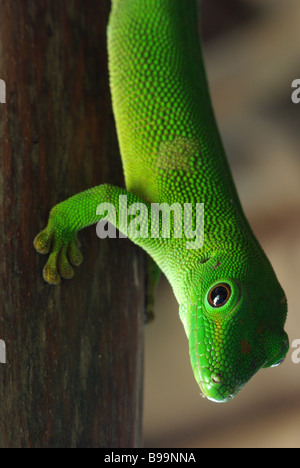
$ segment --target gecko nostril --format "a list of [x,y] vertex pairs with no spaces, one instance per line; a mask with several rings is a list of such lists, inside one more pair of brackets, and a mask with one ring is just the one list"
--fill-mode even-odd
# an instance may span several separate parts
[[222,376],[220,374],[214,373],[211,376],[211,381],[216,384],[221,384],[222,382]]

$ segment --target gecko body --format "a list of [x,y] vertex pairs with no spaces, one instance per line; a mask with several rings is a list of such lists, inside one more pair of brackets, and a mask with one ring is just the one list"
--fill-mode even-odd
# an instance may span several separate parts
[[[126,221],[119,214],[119,197],[126,194],[128,207],[136,203],[143,204],[148,210],[147,219],[140,213],[140,224],[151,225],[150,205],[154,203],[180,206],[204,204],[204,242],[201,248],[186,248],[187,236],[175,237],[175,215],[171,227],[171,237],[162,239],[160,225],[155,236],[142,237],[132,236],[132,240],[143,248],[169,280],[179,304],[179,311],[189,343],[190,358],[196,380],[203,394],[212,401],[221,402],[229,401],[260,368],[278,365],[288,352],[288,339],[284,329],[287,310],[286,298],[269,261],[251,230],[240,203],[217,127],[210,99],[197,26],[197,0],[113,0],[108,30],[109,69],[113,106],[124,171],[126,190],[106,184],[87,190],[55,206],[51,211],[47,227],[35,238],[35,248],[42,253],[51,252],[43,273],[45,280],[54,284],[73,275],[72,264],[77,265],[82,261],[76,238],[78,230],[101,220],[96,207],[101,203],[111,203],[117,213],[117,220],[111,219],[121,232],[128,234]],[[197,221],[193,211],[192,222]]]

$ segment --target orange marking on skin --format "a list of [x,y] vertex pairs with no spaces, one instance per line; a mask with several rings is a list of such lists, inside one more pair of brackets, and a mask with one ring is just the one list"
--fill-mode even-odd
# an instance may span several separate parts
[[248,342],[245,339],[241,341],[241,351],[243,355],[250,354],[252,351],[251,347]]

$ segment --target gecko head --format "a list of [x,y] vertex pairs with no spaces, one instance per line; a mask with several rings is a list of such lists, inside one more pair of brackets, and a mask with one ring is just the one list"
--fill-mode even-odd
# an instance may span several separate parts
[[[201,273],[201,281],[193,282],[190,292],[190,298],[185,307],[187,312],[186,329],[189,339],[191,362],[195,376],[203,395],[214,402],[225,402],[231,400],[258,370],[264,367],[272,367],[280,364],[284,359],[288,350],[288,338],[283,329],[287,312],[287,305],[284,293],[278,282],[270,264],[264,259],[263,264],[250,265],[250,260],[243,269],[243,264],[238,262],[231,263],[233,259],[225,256],[219,255],[217,260],[205,263],[206,274]],[[248,273],[255,270],[255,274]]]

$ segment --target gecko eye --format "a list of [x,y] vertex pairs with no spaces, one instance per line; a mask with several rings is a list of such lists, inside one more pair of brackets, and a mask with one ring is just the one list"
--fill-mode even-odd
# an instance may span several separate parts
[[221,307],[226,304],[231,294],[231,289],[229,285],[225,283],[220,283],[222,284],[216,285],[209,291],[208,297],[208,301],[211,306],[215,308]]

